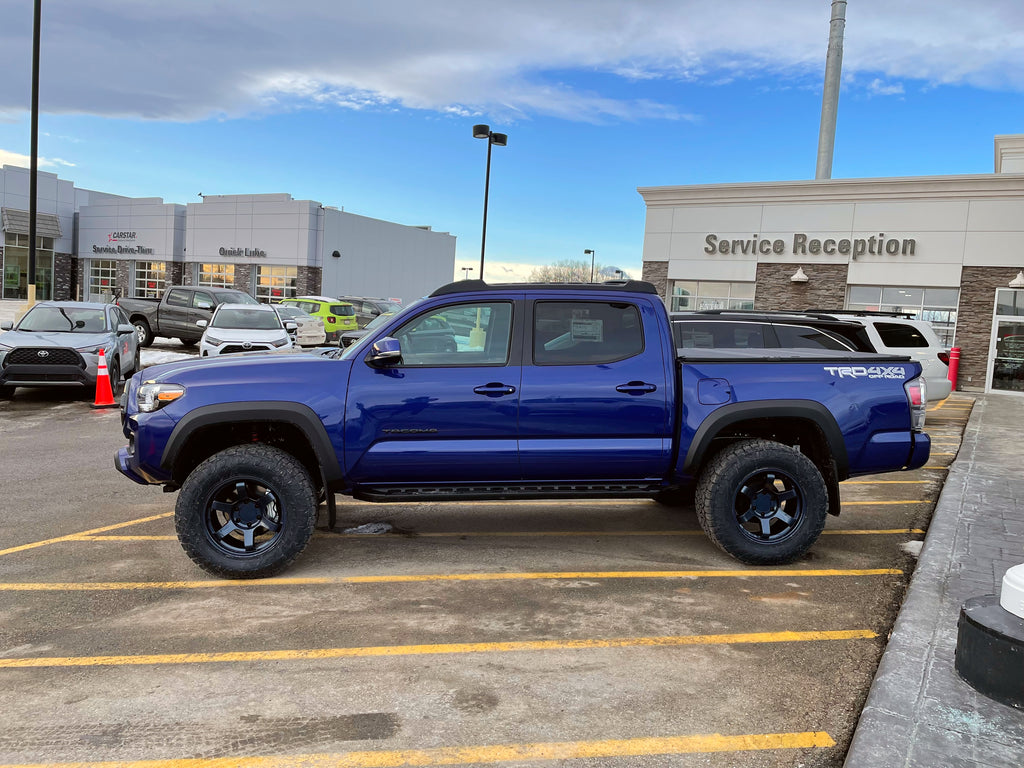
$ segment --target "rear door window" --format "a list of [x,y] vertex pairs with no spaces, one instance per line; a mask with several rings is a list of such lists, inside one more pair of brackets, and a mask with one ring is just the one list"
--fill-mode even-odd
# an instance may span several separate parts
[[905,324],[878,322],[874,324],[884,346],[892,348],[925,348],[929,346],[928,339],[911,324]]
[[536,302],[534,312],[534,329],[533,362],[538,365],[563,365],[607,363],[625,359],[641,353],[645,348],[639,310],[632,304],[616,302]]
[[766,341],[767,324],[758,323],[702,321],[672,322],[674,338],[677,348],[716,349],[762,349],[773,344]]
[[839,338],[821,330],[805,326],[775,324],[774,328],[779,342],[779,346],[785,348],[805,348],[849,351],[854,349],[853,345]]

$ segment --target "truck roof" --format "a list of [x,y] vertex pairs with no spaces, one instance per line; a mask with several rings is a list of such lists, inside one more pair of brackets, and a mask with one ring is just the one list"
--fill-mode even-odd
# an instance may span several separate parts
[[631,292],[658,295],[655,285],[645,281],[629,280],[607,281],[602,283],[512,283],[490,284],[478,279],[453,282],[440,287],[430,294],[431,297],[446,295],[487,291],[504,291],[513,290],[529,292],[548,292],[556,290],[563,290],[603,292]]

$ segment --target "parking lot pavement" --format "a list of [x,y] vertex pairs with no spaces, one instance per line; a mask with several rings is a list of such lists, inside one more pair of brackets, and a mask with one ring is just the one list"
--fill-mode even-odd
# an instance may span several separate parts
[[[0,763],[20,766],[119,761],[118,765],[220,766],[381,765],[632,766],[840,766],[949,464],[971,405],[950,400],[930,420],[937,452],[926,469],[844,482],[844,511],[803,561],[781,569],[744,567],[715,549],[699,531],[693,511],[642,501],[374,505],[342,501],[335,531],[318,530],[304,556],[280,578],[248,582],[213,580],[192,565],[174,539],[173,496],[123,481],[109,465],[122,441],[116,412],[95,412],[82,402],[44,403],[34,409],[0,402],[1,494],[10,513],[0,518],[0,752]],[[344,532],[383,522],[391,531],[377,536]]]
[[[1024,712],[988,699],[959,678],[954,669],[959,611],[966,598],[999,593],[1005,569],[1024,562],[1024,499],[1016,479],[1024,462],[1019,426],[1024,418],[1024,398],[1008,395],[989,395],[978,397],[929,527],[921,558],[873,684],[845,764],[846,768],[964,766],[979,768],[1020,768],[1024,751]],[[955,409],[967,409],[962,396],[952,396],[940,413],[928,413],[929,433],[952,444],[961,419]]]

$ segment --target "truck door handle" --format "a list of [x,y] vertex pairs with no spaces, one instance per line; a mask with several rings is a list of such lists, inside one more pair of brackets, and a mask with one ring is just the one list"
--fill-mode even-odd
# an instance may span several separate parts
[[496,397],[515,393],[516,389],[514,386],[503,384],[499,382],[492,382],[482,386],[475,387],[473,391],[475,393],[491,397]]
[[626,393],[634,396],[657,391],[656,385],[640,381],[631,381],[626,384],[620,385],[616,387],[617,392]]

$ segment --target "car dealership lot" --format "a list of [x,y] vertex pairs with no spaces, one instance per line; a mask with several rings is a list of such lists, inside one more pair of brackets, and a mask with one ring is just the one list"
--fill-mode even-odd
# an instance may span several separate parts
[[[843,483],[844,511],[802,562],[783,568],[744,567],[714,548],[699,531],[693,512],[644,501],[370,505],[340,499],[336,531],[318,530],[304,558],[278,579],[250,582],[212,580],[189,561],[173,537],[173,496],[123,480],[112,467],[113,453],[123,442],[116,410],[94,410],[68,393],[19,392],[14,401],[0,404],[1,496],[6,514],[0,518],[0,711],[8,725],[0,734],[0,764],[162,760],[176,766],[200,765],[208,758],[235,758],[219,765],[335,765],[468,764],[618,766],[839,766],[914,562],[912,542],[919,542],[969,413],[970,399],[959,395],[930,408],[933,459],[922,470]],[[393,529],[384,535],[343,534],[343,530],[384,521]]]

